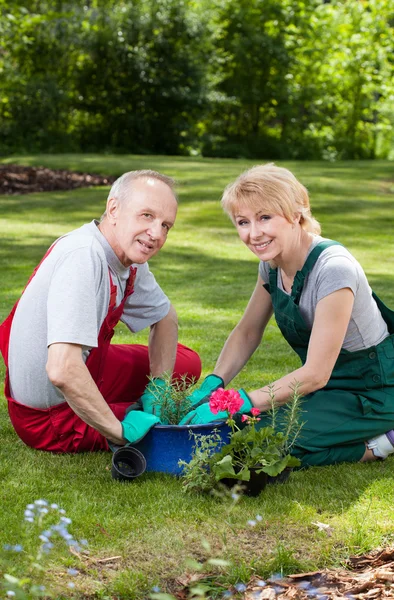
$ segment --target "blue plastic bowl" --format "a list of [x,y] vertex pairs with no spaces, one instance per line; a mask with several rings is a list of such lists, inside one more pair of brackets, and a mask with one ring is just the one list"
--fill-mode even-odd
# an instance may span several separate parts
[[[182,473],[182,467],[178,466],[178,461],[181,459],[187,462],[191,460],[193,451],[194,439],[189,432],[208,435],[215,429],[219,430],[222,440],[222,445],[228,443],[231,430],[229,426],[223,421],[214,423],[199,425],[156,425],[149,432],[139,443],[132,445],[136,448],[144,455],[147,464],[146,471],[163,472],[178,475]],[[220,444],[217,449],[220,450]]]

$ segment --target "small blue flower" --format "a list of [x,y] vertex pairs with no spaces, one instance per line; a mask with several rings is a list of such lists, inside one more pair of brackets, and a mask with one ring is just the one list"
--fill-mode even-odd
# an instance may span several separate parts
[[15,597],[15,595],[16,595],[14,591],[10,590],[9,589],[6,593],[7,597],[12,598],[10,597]]
[[70,567],[67,571],[68,574],[74,576],[79,574],[79,571],[75,569],[71,568]]
[[282,587],[278,586],[274,586],[274,590],[277,595],[282,594],[284,590]]
[[41,514],[47,514],[49,512],[47,508],[44,507],[40,509],[39,512]]
[[33,503],[37,506],[41,506],[43,507],[48,505],[48,503],[47,501],[43,499],[38,499],[40,500],[37,500]]
[[82,539],[78,542],[83,546],[87,546],[88,545],[88,541],[86,539]]
[[308,595],[308,597],[320,597],[320,595],[317,588],[316,588],[311,585],[308,589],[307,593]]
[[55,503],[53,503],[50,505],[51,509],[58,509],[58,505]]
[[245,592],[247,588],[245,584],[241,583],[239,583],[234,586],[237,591],[240,592]]
[[239,499],[239,494],[233,493],[231,495],[232,499],[236,501],[237,500]]
[[58,513],[59,512],[61,514],[66,514],[66,511],[63,509],[59,509]]
[[73,582],[69,582],[68,584],[68,588],[72,589],[75,588],[75,584]]
[[54,546],[54,544],[50,542],[48,542],[43,544],[42,549],[45,553],[49,553],[50,551]]
[[5,551],[9,551],[13,549],[13,546],[10,544],[5,544],[4,543],[3,548]]
[[256,524],[257,524],[255,520],[249,520],[248,519],[247,524],[252,527],[256,526]]
[[26,509],[24,513],[24,516],[27,517],[34,517],[34,512],[31,511],[33,510],[27,509]]
[[28,504],[26,507],[26,509],[30,509],[31,510],[35,509],[35,505],[33,504]]
[[46,530],[42,532],[42,535],[48,538],[51,537],[52,533],[53,532],[49,529],[50,530]]
[[266,582],[263,580],[258,580],[256,583],[256,585],[260,587],[264,587],[266,586]]
[[256,515],[256,521],[260,521],[259,522],[263,520],[263,517],[260,515]]
[[67,524],[67,525],[72,523],[72,520],[70,518],[66,517],[61,517],[60,520],[62,523]]
[[22,552],[23,548],[24,547],[20,544],[16,544],[13,548],[12,547],[13,551],[18,552]]
[[156,593],[160,593],[160,587],[158,586],[153,586],[152,588],[152,592]]
[[34,518],[32,517],[25,517],[25,521],[28,522],[34,523]]
[[38,588],[39,591],[45,591],[46,589],[45,585],[39,585]]
[[310,588],[311,587],[311,583],[307,581],[303,581],[298,584],[298,588],[306,590]]
[[43,535],[42,533],[39,537],[39,539],[43,542],[48,542],[49,540],[49,538],[48,537]]
[[233,595],[234,594],[230,591],[225,591],[222,596],[222,598],[227,599],[227,598],[231,598]]

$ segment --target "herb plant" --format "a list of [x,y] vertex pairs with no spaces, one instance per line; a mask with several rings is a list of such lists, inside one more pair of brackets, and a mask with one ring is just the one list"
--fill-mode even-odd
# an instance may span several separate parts
[[164,389],[156,385],[154,379],[150,377],[151,383],[150,388],[155,397],[154,406],[160,406],[161,423],[168,425],[177,425],[191,409],[192,407],[189,397],[195,386],[195,381],[184,375],[178,380],[172,381],[171,376],[167,374],[163,376],[166,385]]

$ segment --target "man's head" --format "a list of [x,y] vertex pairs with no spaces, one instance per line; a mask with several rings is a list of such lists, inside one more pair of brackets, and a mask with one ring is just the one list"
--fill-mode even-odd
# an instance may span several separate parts
[[165,242],[169,230],[174,224],[177,211],[177,202],[174,190],[174,181],[170,178],[154,171],[146,170],[127,172],[116,180],[111,188],[107,201],[106,210],[101,219],[100,229],[103,234],[124,266],[129,266],[133,263],[141,264],[147,261],[159,251]]

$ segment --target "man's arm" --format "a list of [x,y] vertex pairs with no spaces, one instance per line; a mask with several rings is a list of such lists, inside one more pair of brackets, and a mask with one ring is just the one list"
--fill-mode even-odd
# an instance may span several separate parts
[[121,424],[112,411],[99,391],[83,360],[81,346],[76,344],[62,343],[54,343],[49,346],[46,368],[49,380],[59,389],[74,412],[85,422],[111,441],[117,444],[124,444]]
[[150,370],[152,377],[159,377],[166,373],[172,374],[174,368],[177,350],[178,334],[178,323],[176,311],[171,305],[169,311],[165,317],[151,326],[149,338],[149,350]]

